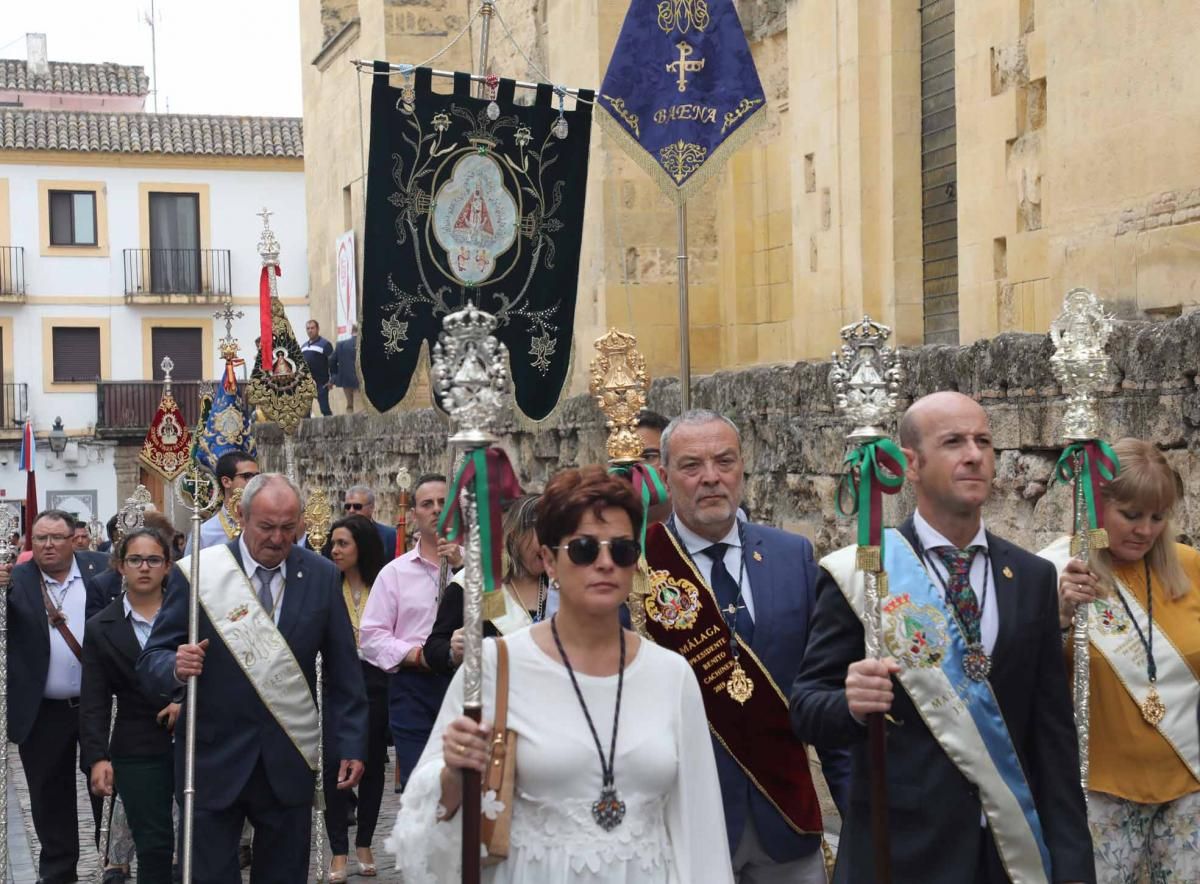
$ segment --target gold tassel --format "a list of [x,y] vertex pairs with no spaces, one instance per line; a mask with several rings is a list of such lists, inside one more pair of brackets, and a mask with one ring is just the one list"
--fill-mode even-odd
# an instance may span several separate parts
[[491,621],[502,617],[505,613],[506,608],[503,591],[498,588],[495,590],[484,593],[482,603],[482,615],[485,620]]
[[633,575],[631,590],[628,600],[631,624],[636,632],[644,638],[650,638],[646,628],[646,614],[645,603],[652,591],[647,560],[642,555]]
[[856,554],[856,566],[857,570],[872,572],[878,572],[882,569],[881,550],[880,546],[858,546]]

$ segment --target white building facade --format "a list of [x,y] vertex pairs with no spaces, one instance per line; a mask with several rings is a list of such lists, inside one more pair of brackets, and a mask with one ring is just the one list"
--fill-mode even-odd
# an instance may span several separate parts
[[[145,483],[161,506],[164,496],[157,478],[139,467],[136,457],[162,391],[160,360],[172,357],[176,398],[189,417],[197,413],[198,390],[224,370],[217,347],[226,325],[213,315],[228,305],[244,314],[232,323],[246,363],[237,373],[248,377],[258,333],[260,258],[256,249],[265,207],[281,247],[279,293],[299,336],[308,317],[305,205],[301,125],[297,118],[204,117],[127,112],[130,102],[145,98],[148,85],[140,67],[49,63],[45,72],[30,71],[24,61],[0,60],[0,96],[21,106],[0,108],[0,364],[4,383],[0,407],[0,500],[24,499],[26,477],[16,469],[21,422],[28,412],[37,436],[38,507],[56,506],[107,521],[138,482]],[[51,452],[48,438],[58,420],[69,442],[61,453]],[[106,91],[117,110],[105,110]]]

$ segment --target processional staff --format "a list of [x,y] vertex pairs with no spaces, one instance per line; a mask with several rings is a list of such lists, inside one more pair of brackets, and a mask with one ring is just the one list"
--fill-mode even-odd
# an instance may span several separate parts
[[[8,686],[7,647],[7,592],[10,584],[6,581],[4,588],[5,595],[4,603],[0,605],[0,881],[9,882],[8,825],[8,710],[7,700]],[[19,530],[19,516],[7,505],[0,505],[0,565],[12,565],[19,551],[12,541],[12,535]]]
[[[836,410],[853,425],[846,439],[851,448],[844,461],[846,470],[836,494],[839,513],[857,516],[857,541],[856,566],[864,575],[866,618],[863,638],[867,655],[878,660],[886,655],[883,636],[881,600],[887,596],[887,575],[884,565],[883,494],[895,494],[900,490],[907,465],[901,449],[890,439],[882,426],[893,417],[898,403],[902,373],[898,355],[887,343],[892,330],[864,315],[861,322],[841,328],[841,352],[835,352],[829,378]],[[891,859],[886,778],[886,737],[884,713],[868,714],[871,818],[877,882],[891,882]]]
[[[1062,312],[1052,323],[1049,330],[1056,349],[1050,364],[1067,397],[1067,408],[1063,421],[1063,435],[1067,445],[1055,468],[1055,481],[1073,482],[1074,515],[1071,554],[1087,565],[1092,550],[1108,547],[1108,536],[1103,524],[1103,506],[1100,494],[1103,485],[1114,478],[1119,470],[1118,458],[1110,446],[1099,438],[1099,419],[1095,394],[1106,379],[1110,361],[1104,350],[1112,330],[1112,317],[1106,314],[1093,293],[1082,287],[1067,292]],[[1086,799],[1089,779],[1090,675],[1089,605],[1079,604],[1074,611],[1071,634],[1073,653],[1073,700],[1078,740],[1081,784]],[[1159,703],[1158,696],[1152,685],[1146,704]]]
[[[517,498],[522,493],[509,460],[490,430],[512,398],[506,347],[492,334],[497,324],[496,318],[469,303],[465,308],[447,315],[432,357],[432,376],[435,390],[457,429],[447,441],[462,454],[437,530],[452,541],[466,534],[464,586],[464,652],[463,661],[464,715],[479,723],[482,717],[482,622],[504,613],[500,563],[502,546],[501,500]],[[481,865],[481,780],[480,773],[464,769],[462,815],[462,884],[479,884]],[[492,737],[503,742],[504,733]]]
[[646,537],[650,508],[669,499],[667,489],[657,470],[642,461],[643,444],[636,431],[638,415],[645,406],[650,381],[644,357],[637,348],[637,339],[634,335],[612,328],[593,343],[597,353],[589,367],[589,392],[605,417],[608,434],[606,445],[610,473],[629,478],[642,503],[643,513],[639,536],[642,552],[631,590],[630,617],[633,628],[644,636],[646,612],[642,598],[650,593],[649,569],[645,560]]
[[[285,475],[294,483],[300,484],[296,466],[295,438],[302,420],[309,415],[316,392],[316,385],[307,367],[277,291],[280,245],[269,225],[270,213],[265,207],[259,215],[264,222],[257,248],[263,263],[260,288],[261,347],[247,395],[250,404],[261,409],[266,418],[279,424],[284,434]],[[318,713],[318,747],[315,780],[313,834],[317,881],[326,881],[324,805],[324,700],[322,655],[318,652],[315,665],[316,701]],[[306,491],[303,518],[310,547],[319,553],[327,537],[331,520],[331,508],[325,491],[314,489]]]

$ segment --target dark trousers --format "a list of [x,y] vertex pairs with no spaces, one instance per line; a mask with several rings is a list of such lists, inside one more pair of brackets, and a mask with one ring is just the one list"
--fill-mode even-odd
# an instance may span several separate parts
[[172,811],[174,799],[174,774],[173,751],[156,756],[141,756],[113,757],[112,762],[116,789],[123,803],[135,846],[138,864],[137,884],[169,884],[172,880],[172,862],[174,845]]
[[332,413],[329,401],[329,390],[323,381],[317,384],[317,394],[316,396],[320,412],[324,416],[331,416]]
[[437,717],[443,697],[449,685],[450,677],[416,670],[400,670],[391,676],[389,691],[389,709],[390,723],[401,780],[401,788],[406,784],[421,755]]
[[193,884],[242,884],[239,868],[239,845],[244,821],[249,820],[254,830],[250,884],[295,884],[307,881],[311,839],[312,803],[282,807],[275,796],[260,760],[238,798],[232,806],[218,810],[196,807],[194,813]]
[[[35,831],[41,846],[38,875],[47,882],[74,881],[79,857],[79,836],[77,806],[77,774],[81,769],[78,755],[79,733],[78,701],[43,699],[28,738],[18,748],[28,787]],[[93,839],[98,837],[102,799],[91,796],[94,825]],[[84,772],[86,782],[89,772]]]
[[[370,847],[375,833],[384,787],[389,729],[387,684],[387,674],[364,661],[362,665],[368,700],[368,739],[364,773],[358,788],[356,847]],[[324,763],[326,812],[325,817],[331,855],[348,855],[348,818],[353,799],[352,790],[337,790],[336,783],[340,760],[327,750]]]

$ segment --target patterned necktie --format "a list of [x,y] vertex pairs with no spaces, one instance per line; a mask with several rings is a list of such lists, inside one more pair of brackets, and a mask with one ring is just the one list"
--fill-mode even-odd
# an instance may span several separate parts
[[270,568],[259,566],[255,569],[259,587],[257,595],[260,602],[269,616],[274,617],[275,600],[272,591],[272,584],[275,577],[280,571],[280,567]]
[[965,549],[959,549],[949,546],[936,547],[932,550],[938,555],[946,569],[948,577],[945,592],[947,600],[953,604],[964,638],[968,645],[981,643],[981,613],[978,599],[970,583],[970,573],[975,555],[984,548],[976,544]]
[[730,621],[729,613],[731,606],[737,610],[734,621],[737,633],[748,646],[753,641],[754,623],[743,601],[739,599],[740,589],[737,581],[729,572],[725,565],[724,556],[729,545],[723,542],[714,544],[700,551],[712,560],[712,569],[710,581],[725,620]]

